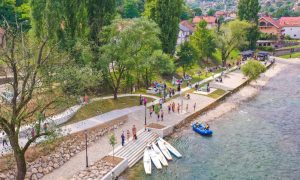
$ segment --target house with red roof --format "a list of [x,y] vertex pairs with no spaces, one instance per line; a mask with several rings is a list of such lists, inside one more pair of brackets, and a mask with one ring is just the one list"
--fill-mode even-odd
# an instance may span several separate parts
[[273,19],[272,17],[268,16],[262,16],[259,20],[259,28],[262,33],[271,34],[271,35],[275,35],[279,38],[282,34],[281,35],[281,30],[282,30],[279,22]]
[[208,25],[207,26],[208,29],[210,29],[216,26],[217,26],[217,22],[216,24],[217,18],[213,16],[195,16],[193,19],[192,23],[193,23],[195,27],[199,22],[204,20],[205,21],[206,21]]
[[282,28],[282,34],[290,37],[294,39],[300,39],[300,17],[282,17],[279,19],[279,23]]

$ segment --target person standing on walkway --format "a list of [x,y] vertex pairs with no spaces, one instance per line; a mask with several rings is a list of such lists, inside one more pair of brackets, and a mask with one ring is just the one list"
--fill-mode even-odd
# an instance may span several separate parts
[[178,102],[177,109],[179,115],[180,112],[180,104]]
[[129,142],[130,136],[130,132],[131,131],[127,130],[127,142]]
[[195,101],[193,108],[194,106],[194,112],[196,108],[196,103]]
[[161,113],[160,117],[161,115],[161,121],[163,121],[164,115],[163,109],[161,109],[160,115]]
[[137,139],[136,130],[137,132],[135,125],[133,125],[132,131],[133,137],[136,141]]
[[168,107],[168,114],[170,114],[171,110],[171,104],[169,104]]
[[186,105],[186,112],[188,112],[188,102]]
[[124,132],[123,130],[121,137],[122,146],[126,145],[125,144],[125,137]]

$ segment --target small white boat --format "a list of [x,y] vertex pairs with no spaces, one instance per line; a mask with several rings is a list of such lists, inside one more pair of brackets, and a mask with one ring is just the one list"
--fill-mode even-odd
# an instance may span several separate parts
[[154,150],[158,157],[160,161],[163,166],[168,166],[168,163],[166,159],[156,144],[153,142],[152,145],[153,150]]
[[162,166],[160,162],[159,158],[155,152],[151,147],[152,146],[147,147],[149,148],[148,151],[151,159],[153,163],[157,169],[162,169]]
[[144,152],[144,156],[143,158],[145,173],[147,174],[151,174],[151,161],[149,151],[147,147]]
[[182,156],[173,146],[166,141],[161,138],[159,138],[158,141],[162,142],[165,147],[173,154],[178,158],[181,158]]
[[163,142],[158,140],[157,142],[160,149],[163,154],[166,158],[167,160],[171,161],[172,159],[172,157],[165,145],[164,146]]

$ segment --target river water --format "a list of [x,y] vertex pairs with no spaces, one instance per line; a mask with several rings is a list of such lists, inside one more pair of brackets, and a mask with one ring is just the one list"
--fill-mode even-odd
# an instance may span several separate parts
[[239,105],[239,107],[229,112],[210,122],[211,129],[215,132],[212,137],[202,137],[195,133],[189,128],[184,128],[180,132],[167,140],[183,154],[183,158],[170,162],[168,167],[158,171],[153,167],[151,176],[145,176],[142,161],[127,172],[124,179],[152,179],[150,180],[175,179],[186,180],[205,179],[300,179],[300,64],[294,64],[282,71],[270,80],[255,97]]

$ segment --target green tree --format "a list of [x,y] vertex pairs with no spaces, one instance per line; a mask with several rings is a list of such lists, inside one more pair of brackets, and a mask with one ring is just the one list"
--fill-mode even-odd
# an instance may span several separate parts
[[116,4],[115,0],[87,0],[87,14],[89,27],[90,31],[89,36],[90,36],[90,40],[97,44],[99,43],[98,36],[104,26],[109,25],[114,18],[116,14]]
[[216,10],[214,9],[209,9],[207,13],[208,16],[214,16],[216,12]]
[[178,53],[177,54],[178,58],[175,63],[176,63],[177,66],[182,68],[183,72],[183,76],[185,77],[186,73],[186,71],[192,67],[195,63],[197,59],[197,53],[194,47],[188,42],[184,42],[184,43],[180,45],[180,49]]
[[191,42],[193,45],[197,50],[199,54],[199,57],[200,61],[203,61],[206,57],[208,61],[209,56],[210,58],[215,51],[216,47],[216,46],[212,30],[207,29],[207,22],[205,21],[200,21],[196,28],[196,30],[192,36],[190,38]]
[[148,62],[148,60],[154,58],[152,57],[157,57],[155,53],[156,51],[161,49],[160,41],[158,36],[159,34],[159,29],[156,24],[152,21],[146,20],[148,19],[136,19],[118,20],[114,21],[112,25],[105,27],[101,35],[102,42],[105,44],[100,49],[101,54],[97,65],[98,69],[100,69],[103,75],[104,80],[109,86],[113,92],[115,100],[117,98],[117,94],[120,88],[120,86],[125,79],[126,75],[134,71],[140,76],[143,71],[148,71],[152,63]]
[[258,22],[258,18],[259,20],[258,14],[261,8],[258,0],[240,0],[238,6],[238,16],[240,20],[245,20],[251,23],[257,24],[255,25],[257,26],[252,26],[252,27],[248,29],[247,37],[248,43],[249,41],[248,48],[253,49],[255,49],[257,40],[259,39],[259,35]]
[[201,8],[194,8],[193,11],[195,16],[201,16],[202,15],[202,11]]
[[175,47],[176,45],[179,28],[178,24],[179,24],[183,5],[183,1],[181,0],[149,0],[146,4],[146,9],[144,14],[149,18],[153,20],[157,23],[161,30],[160,38],[162,43],[162,47],[164,52],[170,54],[174,54],[175,52]]
[[135,18],[140,16],[138,2],[135,0],[126,0],[125,2],[123,15],[121,16],[124,18]]
[[265,72],[266,71],[266,67],[261,63],[259,61],[253,60],[251,60],[246,63],[246,64],[242,66],[242,71],[244,75],[248,77],[248,78],[252,80],[257,80],[255,79],[259,78],[260,74]]
[[[56,80],[57,73],[54,73],[53,69],[57,69],[59,74],[59,68],[63,66],[66,62],[63,56],[58,57],[55,47],[47,47],[47,39],[41,42],[39,41],[34,41],[29,37],[25,36],[23,32],[19,29],[6,28],[5,36],[6,42],[6,47],[0,49],[0,56],[2,61],[13,77],[11,83],[7,84],[9,89],[12,89],[12,99],[6,102],[0,102],[0,129],[4,131],[10,142],[16,163],[17,173],[16,180],[24,180],[27,168],[26,163],[25,154],[30,145],[35,142],[38,138],[52,135],[55,130],[48,129],[47,131],[41,131],[42,118],[35,118],[38,114],[43,113],[49,109],[59,98],[56,93],[60,91],[59,86],[53,91],[53,83],[59,83]],[[20,143],[19,138],[21,129],[21,125],[30,123],[28,122],[33,122],[31,127],[37,129],[33,136],[28,137],[27,141]]]
[[117,143],[117,141],[114,133],[113,132],[109,138],[109,144],[112,146],[113,150],[113,161],[114,159],[114,148]]
[[222,26],[219,33],[216,33],[216,38],[217,46],[221,52],[222,64],[224,66],[225,66],[228,58],[233,50],[238,49],[242,46],[248,43],[247,40],[247,35],[248,29],[252,27],[252,26],[249,22],[236,20],[227,23]]
[[29,4],[24,2],[20,2],[13,0],[3,0],[1,1],[0,2],[0,26],[4,26],[4,23],[6,23],[15,28],[18,26],[22,26],[23,31],[28,31],[30,28],[30,18],[29,14],[30,10]]

